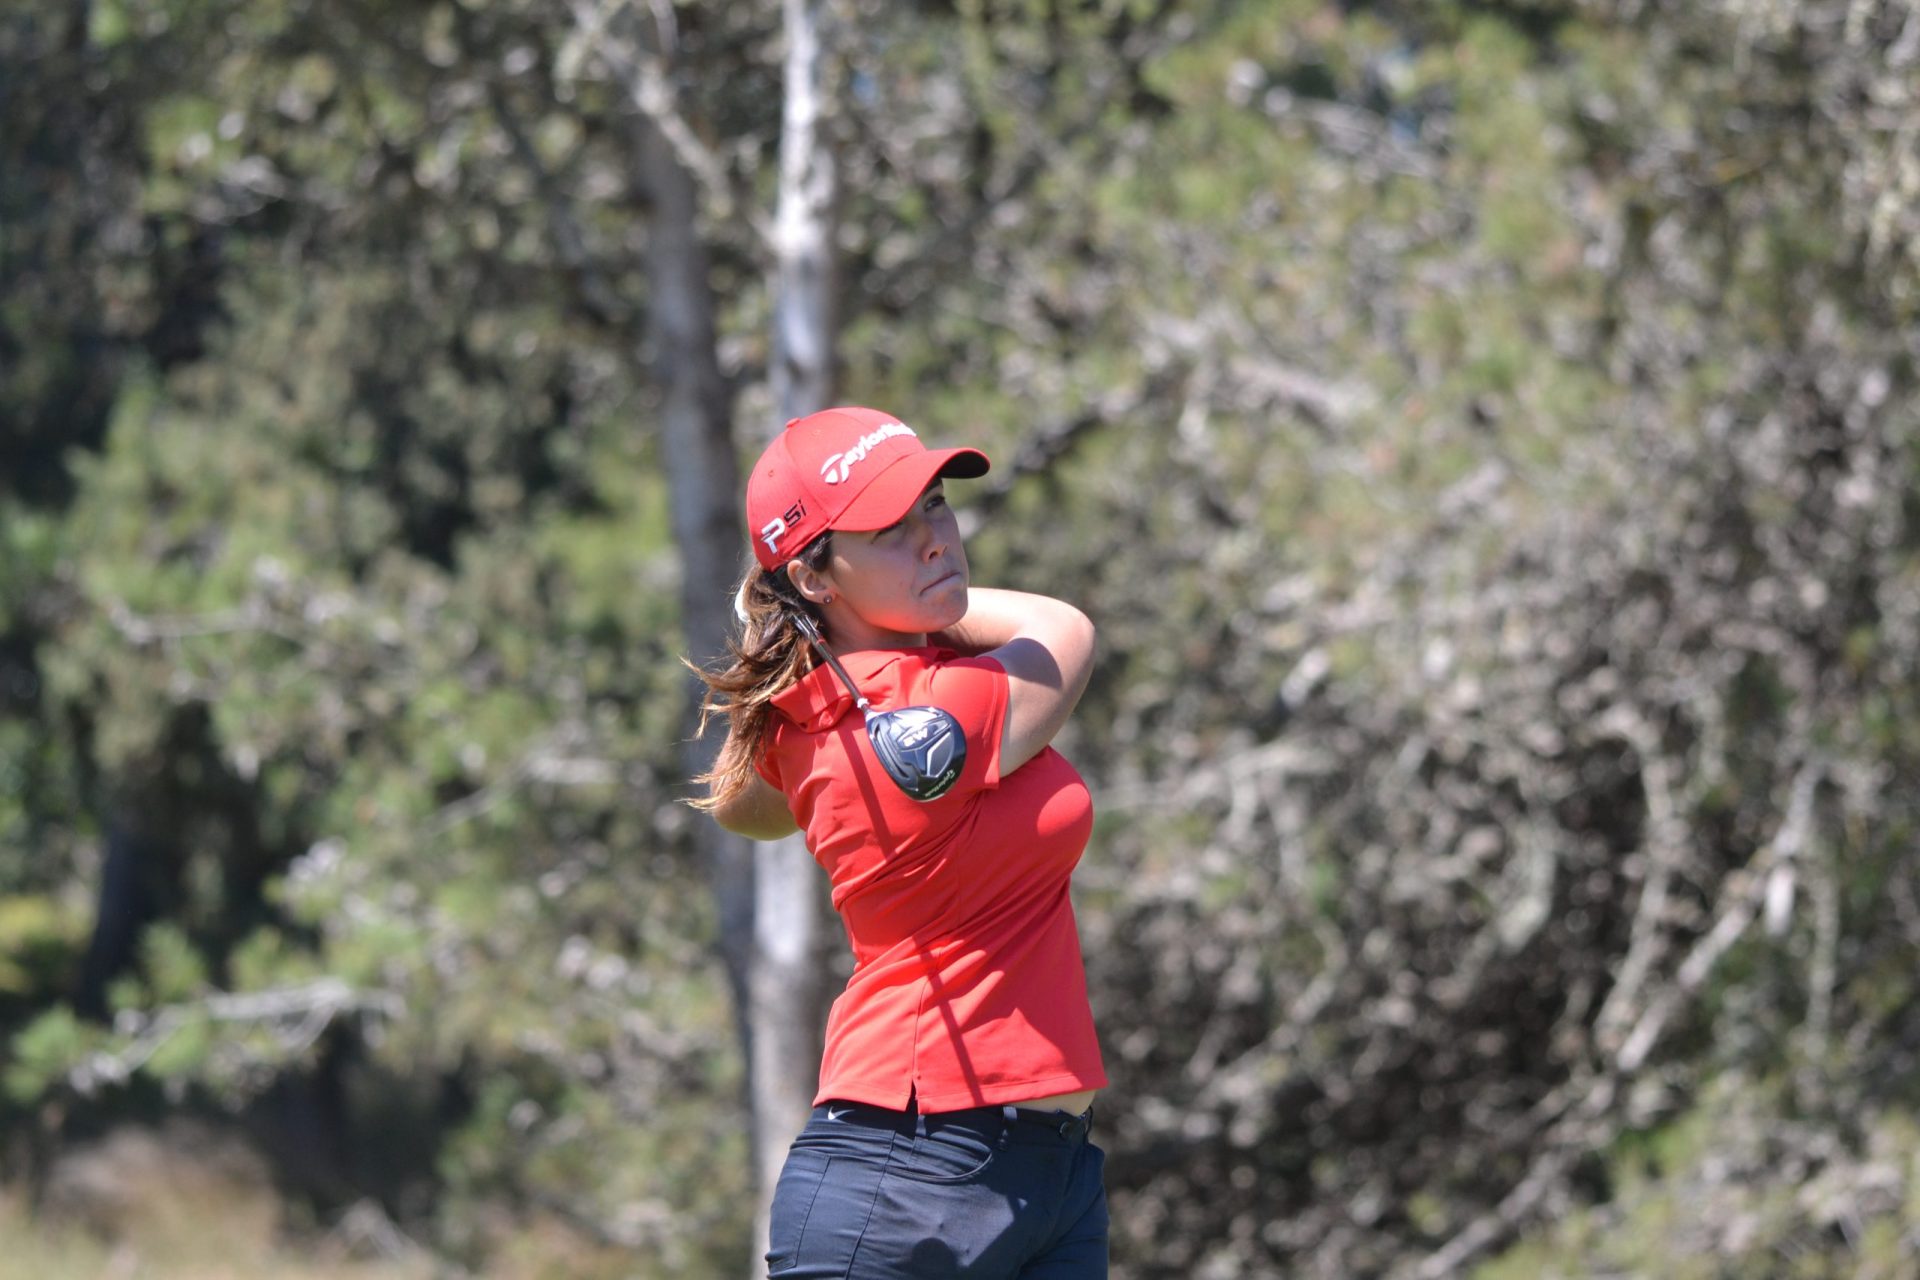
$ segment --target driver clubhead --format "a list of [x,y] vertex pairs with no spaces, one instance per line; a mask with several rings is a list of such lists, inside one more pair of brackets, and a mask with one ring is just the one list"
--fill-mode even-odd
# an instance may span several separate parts
[[877,757],[890,778],[911,798],[923,802],[935,800],[952,788],[964,768],[967,748],[963,730],[954,716],[940,707],[914,706],[890,712],[868,714],[865,725]]

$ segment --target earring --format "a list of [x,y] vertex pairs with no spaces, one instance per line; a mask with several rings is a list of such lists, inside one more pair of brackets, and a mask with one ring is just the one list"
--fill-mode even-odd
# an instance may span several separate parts
[[832,594],[828,593],[824,597],[822,602],[824,606],[833,603],[834,598]]

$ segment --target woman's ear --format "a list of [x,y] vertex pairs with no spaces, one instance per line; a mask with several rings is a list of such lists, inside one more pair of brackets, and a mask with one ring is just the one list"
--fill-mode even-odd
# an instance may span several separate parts
[[825,605],[832,602],[833,592],[824,575],[797,558],[787,562],[786,571],[790,581],[805,599],[816,605]]

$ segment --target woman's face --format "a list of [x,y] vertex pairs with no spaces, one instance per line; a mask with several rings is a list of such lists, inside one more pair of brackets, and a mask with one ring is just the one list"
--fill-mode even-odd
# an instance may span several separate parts
[[911,646],[925,643],[926,634],[955,624],[966,614],[969,572],[955,513],[946,500],[941,482],[936,478],[897,524],[872,532],[835,531],[829,561],[817,577],[832,601],[822,605],[828,637],[838,646],[852,650]]

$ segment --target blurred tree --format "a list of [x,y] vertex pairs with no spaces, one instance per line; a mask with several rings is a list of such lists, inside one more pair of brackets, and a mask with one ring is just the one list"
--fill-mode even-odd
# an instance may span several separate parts
[[[782,138],[784,15],[772,5],[94,3],[19,5],[0,21],[0,368],[8,503],[0,514],[0,990],[10,1104],[55,1139],[116,1099],[277,1115],[280,1133],[342,1132],[320,1207],[371,1192],[398,1221],[477,1268],[563,1231],[604,1274],[736,1275],[750,1262],[743,1014],[752,918],[747,856],[678,807],[689,691],[673,659],[717,642],[738,560],[731,423],[775,424],[801,398],[776,305],[818,299],[816,378],[994,453],[995,475],[961,497],[980,579],[1072,595],[1100,619],[1105,661],[1063,747],[1097,784],[1103,821],[1079,881],[1084,937],[1116,1089],[1106,1117],[1119,1275],[1460,1275],[1566,1205],[1592,1208],[1490,1268],[1656,1267],[1616,1246],[1710,1181],[1706,1145],[1733,1153],[1714,1212],[1768,1216],[1759,1235],[1673,1232],[1676,1256],[1847,1258],[1831,1204],[1860,1205],[1859,1248],[1904,1263],[1884,1139],[1911,1126],[1920,912],[1907,870],[1916,747],[1914,89],[1920,22],[1907,3],[1213,3],[822,5],[824,146],[838,173],[828,290],[776,290]],[[72,1014],[82,973],[112,1025]],[[96,913],[111,884],[145,906]]]
[[[784,72],[777,197],[774,221],[770,389],[774,410],[767,434],[782,429],[785,423],[835,403],[840,282],[836,254],[839,172],[834,139],[841,65],[830,5],[810,0],[783,0]],[[822,1058],[827,1007],[827,887],[799,833],[755,848],[754,970],[750,996],[755,1170],[758,1194],[753,1237],[756,1276],[769,1243],[771,1201],[789,1145],[808,1119],[819,1077],[805,1068]]]
[[[523,65],[526,28],[509,20],[464,33],[444,5],[379,16],[228,7],[193,80],[174,86],[142,144],[153,173],[138,198],[168,217],[231,226],[231,202],[264,201],[281,212],[273,235],[228,237],[224,316],[200,361],[130,363],[106,457],[81,468],[80,499],[44,554],[58,607],[36,652],[49,681],[48,724],[76,723],[82,758],[139,819],[103,887],[149,885],[150,849],[167,852],[167,890],[132,894],[205,964],[164,980],[141,916],[102,912],[89,985],[118,1013],[112,1044],[35,1032],[8,1079],[15,1098],[53,1100],[139,1076],[229,1110],[251,1105],[282,1125],[310,1105],[276,1084],[312,1071],[323,1129],[348,1135],[339,1167],[307,1167],[326,1196],[378,1193],[402,1219],[428,1220],[444,1246],[478,1253],[498,1241],[482,1208],[501,1198],[678,1272],[705,1248],[739,1249],[724,1208],[645,1211],[727,1183],[738,1142],[700,1127],[727,1114],[683,1101],[728,1089],[725,1004],[706,988],[684,868],[667,794],[685,695],[674,666],[673,608],[631,584],[673,580],[654,442],[629,424],[638,382],[599,333],[639,350],[635,316],[592,314],[576,347],[566,278],[547,270],[541,223],[522,233],[524,173],[467,145],[485,76]],[[189,15],[154,6],[100,6],[86,39],[172,29]],[[483,76],[449,61],[462,35],[482,42]],[[84,848],[84,815],[58,814]],[[541,135],[564,145],[567,115]]]

